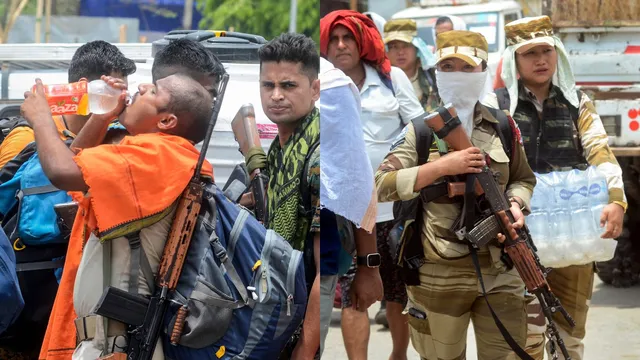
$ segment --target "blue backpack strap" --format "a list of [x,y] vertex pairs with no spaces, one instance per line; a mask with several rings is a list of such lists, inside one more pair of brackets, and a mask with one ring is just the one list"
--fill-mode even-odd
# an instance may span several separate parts
[[390,89],[394,97],[396,97],[396,94],[394,89],[392,80],[391,78],[386,76],[380,72],[378,72],[378,74],[382,82],[386,87]]

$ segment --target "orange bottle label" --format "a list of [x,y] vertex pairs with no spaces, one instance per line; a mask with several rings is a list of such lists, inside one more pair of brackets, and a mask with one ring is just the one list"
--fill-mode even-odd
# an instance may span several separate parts
[[[87,81],[80,81],[75,83],[55,85],[45,85],[44,87],[45,95],[48,101],[52,115],[65,115],[69,114],[88,115],[89,111],[88,106]],[[35,91],[35,87],[31,91]]]

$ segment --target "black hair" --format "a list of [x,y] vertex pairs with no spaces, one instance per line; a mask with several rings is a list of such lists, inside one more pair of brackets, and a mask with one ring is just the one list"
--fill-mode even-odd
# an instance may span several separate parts
[[86,78],[90,81],[97,80],[103,75],[109,76],[113,73],[117,73],[123,76],[128,76],[136,71],[136,66],[134,61],[125,57],[117,47],[105,41],[98,40],[86,43],[78,48],[71,60],[68,72],[68,82],[78,82],[82,78]]
[[171,76],[170,84],[166,88],[170,95],[170,99],[166,108],[161,111],[174,114],[178,119],[178,125],[171,133],[185,138],[196,144],[203,140],[207,129],[212,111],[212,96],[199,82],[186,74],[179,73]]
[[270,41],[259,49],[260,70],[264,62],[283,62],[300,63],[302,71],[308,76],[311,81],[317,79],[320,68],[320,59],[317,51],[315,42],[310,38],[302,34],[290,33],[284,33]]
[[207,76],[214,75],[216,84],[219,82],[222,76],[226,72],[220,60],[213,54],[208,51],[201,43],[183,38],[171,42],[155,55],[152,67],[152,76],[154,84],[159,79],[172,75],[174,72],[167,72],[172,68],[183,68],[178,72],[186,75],[197,81],[203,75]]
[[453,23],[451,19],[447,16],[440,16],[436,21],[435,26],[437,26],[446,23],[451,23],[453,26]]

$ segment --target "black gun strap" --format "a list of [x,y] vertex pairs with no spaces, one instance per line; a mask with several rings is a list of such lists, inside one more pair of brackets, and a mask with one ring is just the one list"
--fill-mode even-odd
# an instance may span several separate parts
[[[481,271],[479,260],[477,254],[477,250],[469,242],[468,246],[479,282],[481,286],[483,296],[493,318],[495,323],[503,337],[513,351],[523,360],[534,360],[531,356],[526,353],[525,350],[520,347],[510,334],[498,317],[491,306],[488,299]],[[469,174],[467,176],[463,209],[464,223],[465,229],[468,233],[473,228],[475,213],[474,215],[476,195],[475,194],[475,182],[476,176]]]
[[436,110],[444,121],[444,125],[439,131],[435,132],[439,139],[443,139],[453,130],[461,124],[461,122],[457,116],[453,117],[446,108],[440,107]]
[[525,350],[520,347],[510,334],[498,317],[491,306],[488,299],[483,279],[481,272],[479,261],[476,250],[473,246],[469,245],[470,250],[472,259],[482,291],[482,294],[493,318],[495,323],[503,337],[510,347],[516,354],[520,359],[525,360],[534,360]]

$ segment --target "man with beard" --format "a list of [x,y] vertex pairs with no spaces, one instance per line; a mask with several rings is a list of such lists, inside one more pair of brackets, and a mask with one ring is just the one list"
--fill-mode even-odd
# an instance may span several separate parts
[[[439,139],[437,150],[431,150],[426,163],[418,163],[417,136],[413,122],[407,126],[376,173],[379,201],[410,200],[417,197],[424,188],[452,176],[479,172],[485,164],[500,174],[499,183],[509,197],[516,228],[522,227],[535,183],[535,176],[527,163],[525,154],[516,131],[509,137],[504,136],[500,123],[506,120],[511,127],[514,122],[500,111],[488,108],[480,104],[486,79],[486,66],[488,46],[485,38],[479,33],[455,30],[439,34],[437,41],[437,84],[443,103],[453,103],[465,131],[475,146],[461,151],[450,151]],[[461,197],[449,198],[445,196],[427,203],[421,202],[421,237],[424,250],[425,263],[419,268],[419,285],[406,286],[409,296],[409,321],[413,346],[423,359],[461,359],[465,357],[468,322],[473,321],[480,360],[514,359],[515,355],[495,325],[478,284],[478,279],[467,242],[458,239],[451,229],[461,210]],[[522,348],[525,344],[526,336],[525,285],[515,269],[508,270],[500,259],[502,251],[495,240],[477,252],[488,300],[511,335]]]
[[259,50],[260,64],[260,92],[263,110],[268,118],[278,126],[278,133],[266,155],[261,147],[251,148],[245,159],[249,173],[259,167],[268,177],[265,226],[277,232],[296,249],[303,251],[309,296],[306,313],[300,337],[291,355],[291,359],[313,359],[319,350],[320,342],[320,224],[320,123],[319,109],[314,106],[320,95],[320,82],[318,78],[320,62],[313,40],[303,35],[286,33],[270,41]]
[[[360,93],[362,110],[361,119],[366,150],[373,169],[377,169],[395,139],[409,121],[422,117],[425,113],[416,96],[410,81],[402,70],[392,66],[386,55],[381,36],[372,20],[363,14],[348,10],[339,10],[328,14],[320,20],[321,55],[352,79]],[[383,281],[384,295],[387,306],[386,312],[393,341],[391,360],[406,360],[409,340],[407,316],[402,314],[407,299],[406,290],[397,268],[393,262],[394,247],[390,245],[390,232],[393,225],[393,203],[378,204],[376,231],[378,253],[368,257],[358,257],[349,271],[340,280],[340,287],[343,294],[348,293],[357,272],[370,271],[371,267],[380,266],[380,275]],[[367,311],[352,304],[349,296],[342,295],[342,333],[348,356],[352,360],[366,359],[370,328]]]

